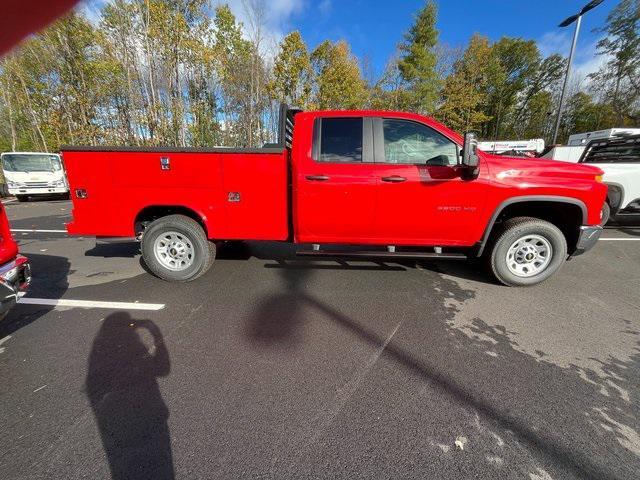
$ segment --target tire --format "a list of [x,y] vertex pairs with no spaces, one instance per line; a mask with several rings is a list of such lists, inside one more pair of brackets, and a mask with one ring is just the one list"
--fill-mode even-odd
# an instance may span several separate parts
[[611,215],[611,208],[609,204],[605,201],[602,208],[601,217],[601,226],[605,226],[610,219]]
[[149,224],[144,232],[141,248],[144,261],[150,271],[155,275],[164,280],[174,282],[184,282],[193,280],[204,274],[211,266],[215,258],[216,248],[214,243],[208,240],[203,229],[197,222],[190,218],[182,215],[170,215],[158,219]]
[[490,271],[499,282],[508,286],[528,286],[537,284],[549,278],[559,270],[567,258],[567,243],[564,234],[554,225],[546,221],[529,217],[517,217],[506,221],[494,238],[495,239],[487,253],[487,260]]
[[28,201],[28,197],[29,198],[27,195],[16,195],[16,198],[18,202],[24,202]]

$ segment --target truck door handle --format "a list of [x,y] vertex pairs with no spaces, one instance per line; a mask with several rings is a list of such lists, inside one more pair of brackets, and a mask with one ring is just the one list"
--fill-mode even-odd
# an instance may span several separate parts
[[330,177],[325,175],[310,175],[306,176],[306,179],[312,181],[326,181],[330,179]]
[[397,183],[403,182],[407,180],[405,177],[394,175],[395,176],[383,177],[380,179],[384,182]]

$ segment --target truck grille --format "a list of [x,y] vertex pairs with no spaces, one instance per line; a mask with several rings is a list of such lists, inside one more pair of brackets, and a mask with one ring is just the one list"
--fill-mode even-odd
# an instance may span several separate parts
[[44,188],[48,186],[48,182],[25,182],[27,187],[30,188]]

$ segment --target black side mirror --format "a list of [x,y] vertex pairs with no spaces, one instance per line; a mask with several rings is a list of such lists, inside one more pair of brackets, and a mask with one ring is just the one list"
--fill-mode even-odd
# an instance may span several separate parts
[[462,164],[468,167],[478,167],[479,158],[477,152],[477,139],[475,133],[471,132],[467,132],[464,136],[464,141],[462,155]]
[[477,150],[477,146],[478,142],[475,133],[471,132],[467,132],[464,136],[464,140],[462,154],[462,164],[466,167],[468,177],[473,178],[477,177],[479,170],[478,166],[479,164],[479,158]]

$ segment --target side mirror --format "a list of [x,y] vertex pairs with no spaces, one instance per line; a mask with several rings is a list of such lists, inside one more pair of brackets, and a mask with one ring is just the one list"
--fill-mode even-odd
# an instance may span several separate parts
[[464,136],[464,141],[462,155],[462,164],[467,167],[474,169],[478,167],[479,159],[477,152],[477,139],[475,133],[467,132]]

